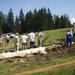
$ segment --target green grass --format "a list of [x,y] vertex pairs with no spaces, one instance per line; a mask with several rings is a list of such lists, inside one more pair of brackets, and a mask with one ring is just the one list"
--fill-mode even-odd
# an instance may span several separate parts
[[47,36],[47,38],[44,42],[44,43],[48,42],[46,43],[52,42],[61,41],[65,40],[66,36],[66,32],[70,29],[66,28],[64,29],[58,29],[54,30],[46,31],[43,32],[45,36],[44,38],[43,36],[43,41]]
[[[55,58],[51,56],[49,56],[49,59],[45,59],[47,58],[39,55],[37,55],[33,58],[16,58],[12,60],[15,60],[14,62],[8,62],[7,59],[0,61],[0,75],[10,75],[23,72],[33,70],[42,68],[56,65],[68,62],[73,61],[75,60],[75,56],[66,56],[65,54],[65,57],[60,57],[62,58],[58,57],[60,58],[56,57]],[[23,63],[20,61],[19,60],[23,60],[25,62]],[[15,61],[17,60],[19,61]],[[66,69],[65,68],[65,70],[66,70]],[[53,72],[53,71],[52,70],[52,72]],[[35,74],[34,73],[34,75],[35,75]],[[39,75],[39,74],[38,73],[38,75]],[[58,75],[58,74],[57,73],[57,75]]]
[[[66,33],[69,29],[70,28],[65,28],[63,29],[59,29],[53,30],[41,31],[44,35],[44,37],[42,37],[43,41],[43,44],[48,43],[50,43],[58,41],[65,41],[66,37]],[[2,48],[13,47],[14,47],[13,37],[12,39],[11,37],[9,45],[6,45],[5,40],[4,38],[4,42]],[[37,45],[37,38],[36,36],[36,40],[35,44]],[[21,36],[22,35],[19,35],[19,39]],[[28,45],[29,47],[29,43],[28,41]],[[29,35],[27,34],[26,34],[27,36]],[[21,42],[20,45],[21,47]],[[71,27],[70,29],[72,29]],[[35,33],[37,33],[36,31]]]
[[56,69],[43,72],[42,72],[31,74],[29,75],[75,75],[75,65],[71,65],[73,66],[69,66]]
[[[62,55],[59,56],[58,54],[56,57],[51,55],[47,55],[47,56],[35,55],[34,57],[31,58],[14,58],[14,59],[10,59],[13,60],[14,62],[9,62],[8,59],[3,59],[3,60],[0,60],[0,75],[12,75],[12,74],[21,73],[21,72],[30,71],[30,70],[40,69],[40,68],[49,67],[49,66],[58,65],[58,64],[66,63],[66,62],[74,61],[75,60],[75,56],[74,55],[64,55],[63,57]],[[43,31],[42,33],[44,33],[43,41],[44,43],[55,42],[55,41],[61,41],[61,40],[65,40],[66,32],[67,32],[68,28],[65,28],[65,29],[57,29],[57,30]],[[50,71],[50,73],[51,75],[56,75],[55,73],[57,73],[57,75],[61,75],[60,73],[62,73],[63,68],[61,68],[61,70],[60,69],[52,70],[52,71]],[[13,47],[14,46],[13,38],[10,39],[10,43],[9,46],[6,46],[6,43],[3,44],[3,48],[5,48],[5,47]],[[47,71],[45,72],[45,75],[48,75],[49,74],[49,71]],[[42,74],[39,73],[37,75],[43,75],[44,73]],[[67,73],[67,69],[65,69]],[[24,62],[22,63],[21,60]],[[21,35],[18,36],[21,37]],[[21,46],[21,43],[20,43],[20,46]],[[27,33],[26,35],[28,35]],[[46,72],[48,72],[48,74]],[[63,73],[62,75],[64,75]],[[54,72],[56,72],[54,73]],[[59,70],[60,70],[60,71]],[[73,71],[73,70],[72,70]],[[72,72],[73,73],[73,72]],[[35,75],[35,74],[34,74]],[[68,74],[67,74],[68,75]]]

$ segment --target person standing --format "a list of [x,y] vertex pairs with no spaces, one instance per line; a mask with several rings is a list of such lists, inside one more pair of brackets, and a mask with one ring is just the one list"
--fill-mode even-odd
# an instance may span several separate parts
[[25,50],[26,48],[27,43],[28,39],[28,38],[25,34],[24,32],[23,35],[21,37],[22,49]]
[[75,27],[73,30],[73,40],[75,43]]
[[30,34],[29,32],[28,38],[30,41],[30,47],[33,48],[34,48],[35,44],[35,40],[36,38],[34,33],[33,32],[32,30]]
[[3,38],[1,34],[0,35],[0,46],[2,47],[3,42]]
[[73,35],[72,32],[68,31],[66,35],[66,37],[67,40],[66,41],[68,47],[69,42],[71,46],[72,44]]
[[15,47],[15,51],[19,51],[19,40],[18,33],[16,33],[16,35],[14,37],[14,41]]
[[6,45],[10,44],[9,43],[10,36],[7,34],[6,37]]
[[41,32],[38,32],[38,47],[41,47],[42,45],[42,37],[45,35]]

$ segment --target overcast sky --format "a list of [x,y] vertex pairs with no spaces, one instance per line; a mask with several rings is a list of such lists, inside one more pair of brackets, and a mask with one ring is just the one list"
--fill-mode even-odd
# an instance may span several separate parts
[[75,22],[75,0],[0,0],[0,12],[1,10],[4,14],[8,14],[8,13],[11,7],[15,17],[17,15],[18,16],[21,9],[22,8],[25,15],[28,11],[30,11],[31,9],[32,13],[35,8],[38,10],[42,8],[43,7],[47,8],[46,9],[50,8],[50,10],[53,16],[55,14],[59,16],[64,15],[66,13],[69,17],[71,22]]

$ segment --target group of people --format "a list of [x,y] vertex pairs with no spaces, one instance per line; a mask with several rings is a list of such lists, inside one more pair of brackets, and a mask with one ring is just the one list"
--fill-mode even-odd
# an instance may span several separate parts
[[[19,40],[18,34],[17,32],[16,35],[14,37],[15,50],[16,51],[20,50],[19,49],[19,41],[22,43],[22,49],[25,50],[27,45],[27,42],[30,41],[30,48],[34,48],[35,46],[36,35],[32,30],[28,35],[27,37],[24,32]],[[41,47],[42,45],[42,36],[44,36],[44,34],[40,32],[39,31],[37,35],[38,37],[38,47]]]
[[[36,37],[37,35],[38,39],[38,47],[41,47],[42,45],[42,36],[43,36],[45,35],[41,32],[38,32],[36,35],[32,30],[28,35],[27,37],[24,32],[21,37],[20,39],[18,35],[19,35],[17,32],[13,38],[15,47],[14,47],[16,52],[17,51],[19,50],[19,42],[22,43],[22,49],[25,50],[27,45],[27,42],[30,41],[30,48],[34,48],[35,47]],[[68,32],[66,34],[66,45],[69,45],[69,42],[71,46],[72,45],[73,37],[73,35],[72,30],[68,30]],[[9,43],[9,41],[10,37],[8,33],[6,36],[6,45],[10,44]],[[3,37],[4,36],[0,35],[0,47],[2,45],[3,41]]]

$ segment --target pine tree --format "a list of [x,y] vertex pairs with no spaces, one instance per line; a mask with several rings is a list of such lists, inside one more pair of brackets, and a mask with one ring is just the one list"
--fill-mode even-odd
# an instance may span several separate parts
[[33,20],[34,18],[34,16],[32,12],[30,10],[26,15],[25,21],[26,31],[29,32],[32,30],[34,31],[34,26],[35,28]]
[[14,16],[11,8],[8,14],[8,32],[14,32]]
[[59,16],[58,15],[54,15],[54,19],[55,29],[57,29],[61,28],[61,20]]
[[4,19],[4,15],[0,10],[0,34],[2,33],[3,23]]
[[53,29],[53,19],[52,14],[49,8],[48,9],[47,17],[48,19],[48,26],[49,24],[48,30]]
[[19,18],[20,17],[16,16],[15,21],[15,32],[21,33],[21,27],[19,23]]
[[22,8],[20,11],[19,18],[21,29],[21,33],[25,32],[25,27],[24,29],[25,25],[24,21],[25,23],[24,18],[24,14]]

